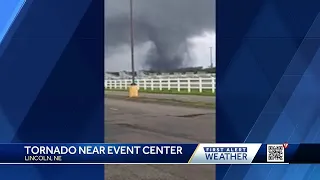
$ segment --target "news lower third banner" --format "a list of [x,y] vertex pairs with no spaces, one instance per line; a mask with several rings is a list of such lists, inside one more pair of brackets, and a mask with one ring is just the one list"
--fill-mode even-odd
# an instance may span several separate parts
[[199,144],[0,144],[0,164],[241,164],[282,163],[286,164],[293,163],[320,163],[320,144],[290,144],[286,143],[280,144],[253,144],[249,143],[235,144],[205,143]]

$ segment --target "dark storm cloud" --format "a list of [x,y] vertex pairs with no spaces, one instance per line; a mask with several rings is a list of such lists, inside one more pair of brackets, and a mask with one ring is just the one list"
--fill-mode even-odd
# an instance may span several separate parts
[[[201,34],[207,31],[214,31],[215,19],[215,0],[134,0],[134,33],[135,43],[138,44],[150,41],[152,43],[152,47],[149,52],[144,63],[148,68],[161,70],[182,67],[185,61],[189,61],[191,60],[188,55],[188,47],[187,42],[188,38]],[[124,44],[128,44],[130,39],[129,0],[106,0],[106,47],[107,49],[116,47]]]

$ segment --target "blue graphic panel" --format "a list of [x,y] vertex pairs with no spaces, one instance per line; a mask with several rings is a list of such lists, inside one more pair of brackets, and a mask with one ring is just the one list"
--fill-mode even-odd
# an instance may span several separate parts
[[[217,0],[217,142],[238,142],[279,143],[287,142],[292,143],[320,143],[320,54],[320,2],[316,0],[306,2],[297,0],[288,1],[284,0],[248,0],[244,1],[230,0]],[[229,180],[242,179],[249,180],[258,179],[271,180],[275,179],[306,180],[320,179],[320,165],[217,165],[217,179]]]
[[25,0],[0,0],[0,43],[1,43],[7,32],[21,10],[24,4],[25,4]]
[[[104,0],[83,0],[79,1],[69,0],[26,0],[22,9],[16,7],[23,1],[11,0],[0,0],[0,26],[2,42],[0,46],[0,143],[20,142],[25,143],[104,143]],[[75,179],[104,179],[104,165],[81,166],[69,165],[54,166],[46,165],[0,165],[0,172],[2,179],[16,180],[21,179],[45,180],[56,179],[66,180]],[[14,16],[14,12],[19,12],[18,16]]]
[[[5,36],[9,30],[14,21],[17,17],[22,8],[25,3],[25,0],[11,0],[13,1],[5,0],[0,0],[0,45]],[[2,130],[0,133],[0,141],[5,142],[11,141],[15,133],[14,129],[13,128],[9,122],[8,124],[8,120],[2,109],[1,105],[0,108],[0,126]]]

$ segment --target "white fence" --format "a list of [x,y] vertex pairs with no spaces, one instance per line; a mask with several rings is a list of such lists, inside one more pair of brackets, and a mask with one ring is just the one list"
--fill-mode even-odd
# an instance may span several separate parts
[[[137,79],[136,82],[140,89],[148,90],[172,90],[174,89],[178,91],[185,91],[190,92],[195,90],[199,92],[208,91],[215,92],[215,77],[197,77],[195,78],[177,78],[155,79]],[[127,89],[133,81],[130,79],[120,79],[118,80],[105,80],[105,88],[110,89]]]

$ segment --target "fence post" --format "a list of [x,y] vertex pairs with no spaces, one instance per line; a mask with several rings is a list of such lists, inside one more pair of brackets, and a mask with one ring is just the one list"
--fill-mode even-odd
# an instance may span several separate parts
[[178,78],[177,81],[177,89],[179,93],[181,88],[180,85],[180,78]]
[[190,93],[191,91],[191,86],[190,81],[191,83],[190,78],[187,79],[188,92]]
[[151,80],[151,89],[153,92],[154,88],[154,83],[152,78]]
[[217,78],[213,77],[212,78],[212,93],[216,92],[215,91],[215,83],[216,85],[215,79]]
[[199,82],[199,91],[201,94],[203,89],[202,88],[202,78],[200,77],[198,78]]
[[161,92],[162,90],[162,79],[160,77],[159,82],[159,88]]
[[170,92],[171,86],[171,79],[169,77],[167,81],[168,83],[168,89]]
[[147,88],[146,79],[143,79],[144,85],[144,90],[148,89]]

